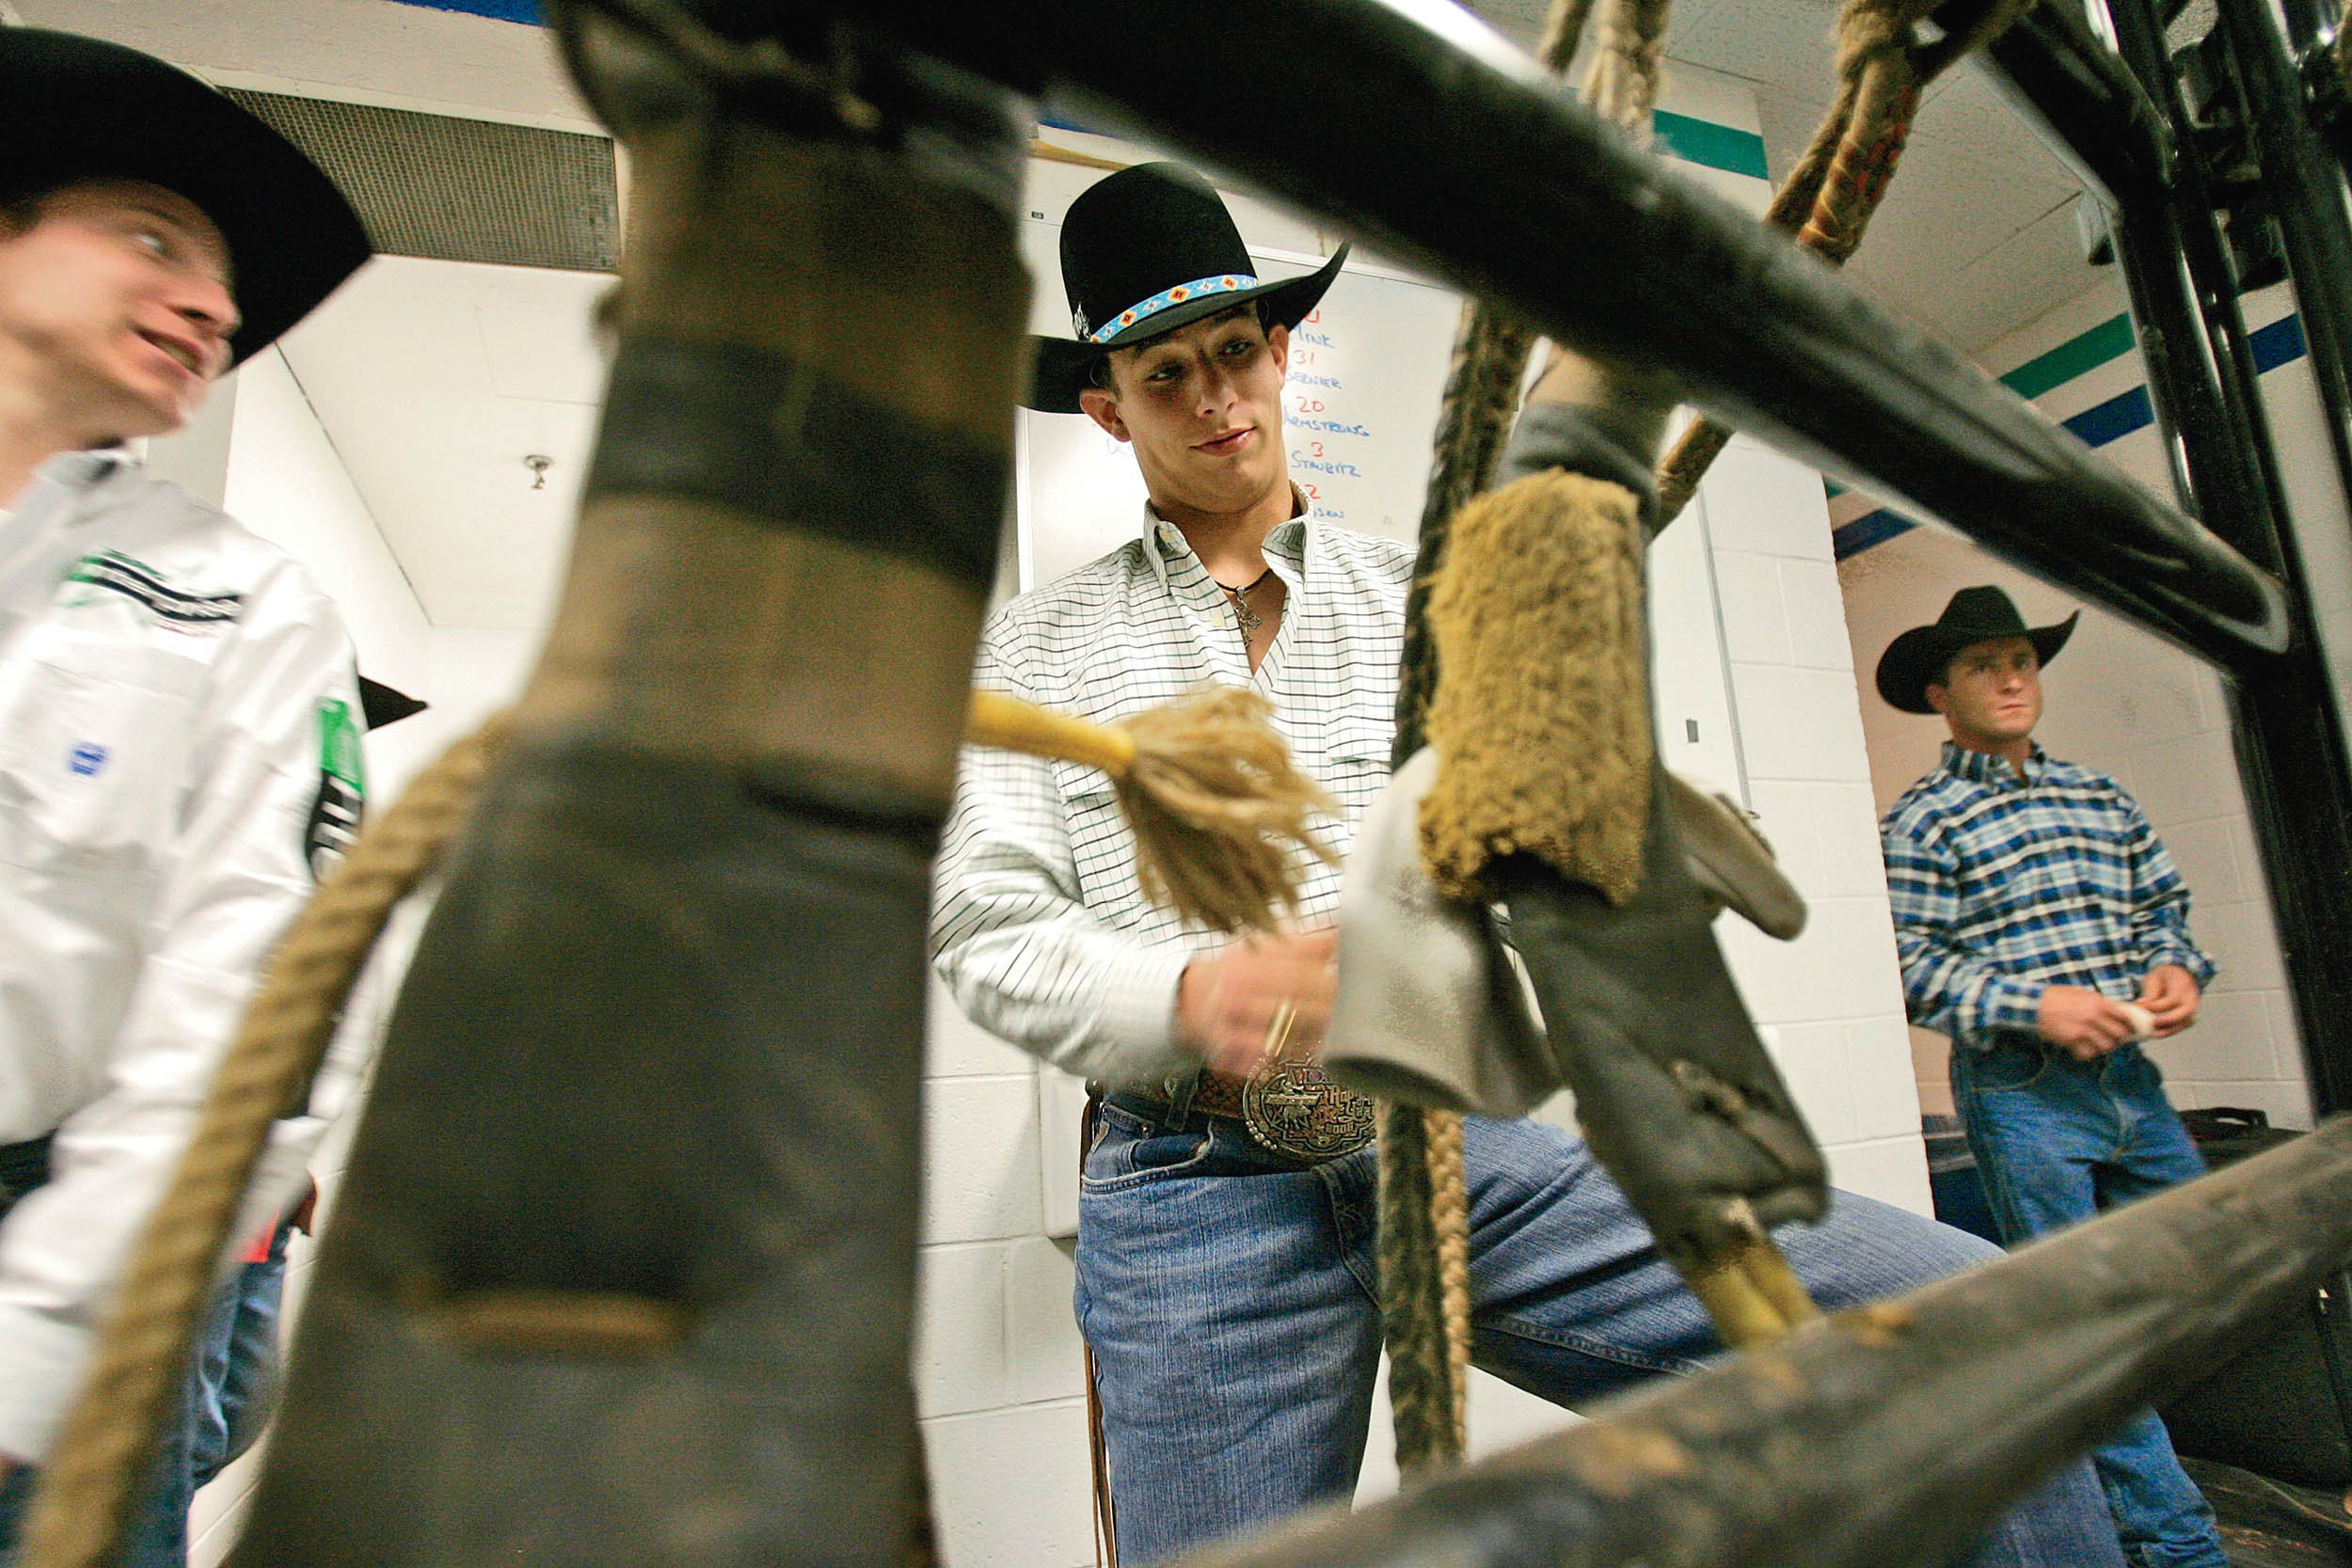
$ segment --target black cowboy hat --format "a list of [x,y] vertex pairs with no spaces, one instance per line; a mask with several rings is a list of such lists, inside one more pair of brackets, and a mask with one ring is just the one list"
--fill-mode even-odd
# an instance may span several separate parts
[[54,30],[0,26],[0,99],[15,130],[0,147],[0,199],[17,199],[86,180],[126,177],[172,190],[202,211],[227,240],[242,324],[229,345],[240,363],[295,324],[367,260],[371,248],[360,220],[333,182],[285,137],[199,79],[137,50]]
[[1878,693],[1891,705],[1905,712],[1927,714],[1935,711],[1924,694],[1929,684],[1943,684],[1951,657],[1973,643],[2012,637],[2027,637],[2043,665],[2049,663],[2068,641],[2079,619],[2080,610],[2053,625],[2029,628],[2009,595],[1996,585],[1963,588],[1953,594],[1936,623],[1905,630],[1889,644],[1876,670]]
[[361,673],[358,679],[365,727],[370,733],[378,730],[425,710],[430,705],[425,701]]
[[1135,166],[1112,174],[1083,192],[1067,211],[1060,236],[1060,263],[1077,341],[1035,337],[1035,372],[1025,405],[1041,411],[1076,413],[1097,361],[1113,349],[1134,347],[1237,304],[1263,299],[1274,321],[1295,328],[1326,293],[1348,253],[1344,244],[1316,273],[1263,284],[1232,220],[1209,182],[1182,165],[1162,162]]

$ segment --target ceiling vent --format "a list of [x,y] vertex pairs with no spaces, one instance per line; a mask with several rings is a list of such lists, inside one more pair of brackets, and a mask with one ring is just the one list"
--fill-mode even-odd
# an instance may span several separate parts
[[428,259],[607,273],[617,270],[621,228],[612,144],[607,137],[379,106],[231,88],[229,96],[293,141],[333,179],[357,209],[377,251]]

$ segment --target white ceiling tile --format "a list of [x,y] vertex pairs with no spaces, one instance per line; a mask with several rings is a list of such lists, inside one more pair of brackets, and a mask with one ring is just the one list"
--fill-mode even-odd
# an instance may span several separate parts
[[1939,333],[1963,353],[1976,354],[2057,305],[2075,298],[2116,275],[2112,267],[2092,267],[2084,259],[2071,212],[2061,207],[1971,263],[1955,280],[1938,324]]
[[591,322],[576,310],[551,311],[477,306],[474,312],[485,351],[493,391],[497,396],[561,403],[595,404],[600,399],[605,377],[603,356],[596,342]]
[[1933,146],[1922,146],[1904,159],[1878,213],[1873,217],[1853,264],[1862,274],[1875,277],[1896,273],[1955,272],[2073,199],[2076,187],[1938,153]]
[[1802,97],[1825,92],[1834,79],[1835,46],[1832,34],[1838,9],[1835,0],[1697,0],[1676,8],[1670,21],[1668,55],[1758,84],[1779,92]]
[[[592,445],[603,372],[588,339],[589,310],[610,280],[586,275],[389,258],[377,260],[284,341],[287,359],[434,624],[514,628],[542,624]],[[554,460],[540,489],[523,459],[535,452]]]

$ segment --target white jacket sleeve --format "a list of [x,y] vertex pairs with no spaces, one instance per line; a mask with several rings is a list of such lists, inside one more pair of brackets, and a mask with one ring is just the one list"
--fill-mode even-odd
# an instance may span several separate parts
[[[281,562],[251,591],[232,645],[223,649],[197,710],[193,766],[146,930],[147,950],[108,1065],[104,1093],[69,1118],[55,1137],[52,1180],[20,1202],[0,1226],[0,1451],[35,1462],[44,1457],[85,1368],[97,1323],[130,1249],[168,1184],[266,955],[313,889],[313,871],[356,824],[359,712],[352,653],[340,615],[291,562]],[[233,1241],[242,1245],[299,1190],[306,1157],[351,1089],[358,1060],[339,1051],[308,1108],[281,1121]]]
[[[931,939],[935,967],[968,1017],[977,1025],[1073,1073],[1119,1085],[1156,1082],[1199,1065],[1173,1037],[1177,984],[1198,943],[1141,941],[1099,920],[1085,905],[1054,764],[1020,753],[967,747],[962,755],[956,800],[938,859]],[[1016,663],[984,641],[976,668],[975,685],[1035,701]]]

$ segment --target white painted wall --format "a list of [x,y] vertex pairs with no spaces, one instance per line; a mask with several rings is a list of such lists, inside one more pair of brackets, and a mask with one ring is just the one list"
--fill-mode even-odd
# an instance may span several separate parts
[[[298,559],[340,608],[363,671],[401,689],[423,696],[429,671],[427,622],[405,577],[286,363],[273,347],[244,366],[215,398],[234,397],[223,506],[244,525]],[[430,755],[408,726],[389,729],[370,742],[371,794],[385,803]]]
[[[2152,1047],[2177,1106],[2255,1106],[2284,1126],[2310,1126],[2311,1109],[2277,940],[2230,741],[2222,682],[2204,663],[2098,608],[2085,607],[2081,626],[2044,677],[2046,712],[2036,737],[2054,754],[2108,772],[2139,800],[2193,890],[2192,932],[2220,966],[2195,1029]],[[1947,531],[1921,528],[1851,557],[1842,565],[1853,660],[1867,673],[1901,629],[1933,621],[1956,588],[1993,581],[2010,591],[2031,625],[2060,619],[2081,604]],[[2305,361],[2291,361],[2263,377],[2277,416],[2277,443],[2297,504],[2341,511]],[[1898,714],[1872,694],[1863,706],[1873,799],[1881,811],[1934,764],[1945,732],[1940,721]],[[2104,284],[1989,350],[1986,368],[2006,372],[2122,310],[2119,285]],[[2088,372],[2036,400],[2056,418],[2067,418],[2145,381],[2136,352]],[[1948,1041],[1920,1029],[1911,1031],[1919,1101],[1931,1110],[1949,1112]],[[2161,495],[2172,493],[2153,426],[2106,446],[2102,453]],[[2292,303],[2276,291],[2246,302],[2251,328],[2282,317]]]
[[1752,807],[1812,911],[1797,942],[1778,944],[1729,916],[1717,926],[1750,1005],[1774,1043],[1776,1058],[1827,1152],[1838,1185],[1925,1212],[1931,1208],[1886,896],[1880,863],[1856,680],[1846,641],[1824,492],[1818,473],[1743,437],[1736,437],[1703,488],[1741,751]]

